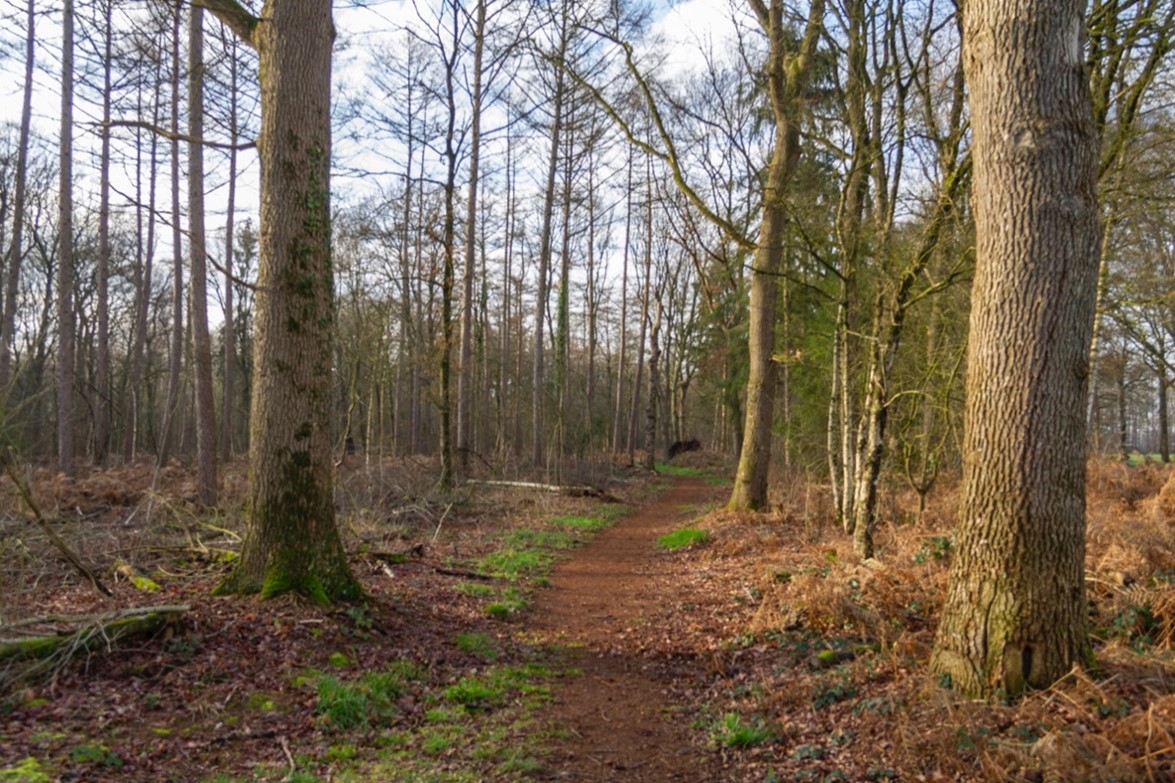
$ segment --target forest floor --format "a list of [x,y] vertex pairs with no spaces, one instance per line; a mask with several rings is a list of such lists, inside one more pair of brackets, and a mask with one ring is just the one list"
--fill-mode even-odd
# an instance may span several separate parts
[[0,781],[168,781],[204,783],[409,781],[447,783],[486,781],[1175,781],[1175,506],[1164,467],[1093,464],[1090,469],[1089,594],[1098,669],[1074,672],[1050,688],[1009,705],[968,703],[924,676],[952,551],[954,489],[944,485],[919,516],[915,499],[891,492],[882,506],[878,560],[859,562],[832,520],[826,489],[797,477],[776,480],[768,514],[735,514],[718,510],[729,489],[720,459],[694,453],[654,475],[610,467],[603,474],[609,499],[573,498],[530,490],[471,485],[444,498],[429,490],[431,465],[406,460],[375,469],[343,465],[338,483],[340,523],[367,601],[326,609],[289,597],[268,601],[211,595],[239,548],[241,466],[226,470],[224,510],[213,517],[193,511],[191,476],[175,467],[156,477],[146,464],[112,468],[69,482],[45,470],[28,471],[29,485],[52,526],[115,593],[108,599],[68,569],[8,484],[0,484],[0,638],[109,627],[94,617],[134,606],[184,606],[188,609],[154,635],[108,643],[101,635],[29,673],[29,661],[0,663]]

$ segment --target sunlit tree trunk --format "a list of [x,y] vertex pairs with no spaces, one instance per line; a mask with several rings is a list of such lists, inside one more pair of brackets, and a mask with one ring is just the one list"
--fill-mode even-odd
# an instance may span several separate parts
[[769,6],[758,0],[750,2],[768,39],[767,80],[775,124],[772,153],[766,175],[760,231],[752,263],[749,326],[749,361],[743,443],[728,509],[753,510],[766,506],[775,394],[774,337],[776,322],[777,278],[782,266],[783,244],[786,227],[788,188],[799,159],[799,129],[797,111],[808,81],[824,11],[824,0],[812,0],[804,37],[797,52],[790,52],[788,29],[784,19],[782,0],[772,0]]
[[983,697],[1014,696],[1028,688],[1049,686],[1089,656],[1084,578],[1085,488],[1085,401],[1098,269],[1097,142],[1085,63],[1084,0],[968,0],[964,7],[964,56],[972,113],[977,258],[968,348],[963,477],[956,555],[930,670],[965,694]]

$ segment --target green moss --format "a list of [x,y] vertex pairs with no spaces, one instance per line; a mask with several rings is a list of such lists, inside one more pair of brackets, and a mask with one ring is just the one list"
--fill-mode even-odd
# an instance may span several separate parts
[[27,757],[16,764],[0,769],[0,783],[50,783],[51,777],[35,757]]

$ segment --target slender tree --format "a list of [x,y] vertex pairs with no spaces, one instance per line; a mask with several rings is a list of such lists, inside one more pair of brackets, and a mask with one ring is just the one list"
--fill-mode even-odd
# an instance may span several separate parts
[[74,431],[75,323],[73,303],[74,288],[73,185],[72,179],[73,167],[74,20],[74,0],[64,0],[63,9],[61,79],[61,107],[59,153],[59,199],[57,281],[57,368],[56,385],[57,407],[57,440],[59,469],[68,476],[73,476],[75,449]]
[[188,178],[190,283],[189,287],[193,358],[195,377],[197,470],[197,490],[200,503],[209,508],[217,503],[217,467],[215,406],[212,373],[211,339],[209,329],[207,299],[207,261],[205,227],[203,138],[204,134],[204,82],[205,78],[203,8],[193,5],[189,14],[188,67]]
[[11,379],[12,346],[14,333],[16,305],[23,251],[23,242],[27,193],[27,174],[30,137],[33,79],[35,64],[35,0],[28,0],[26,17],[25,68],[15,181],[13,201],[13,232],[5,267],[3,306],[0,315],[0,394],[6,397]]

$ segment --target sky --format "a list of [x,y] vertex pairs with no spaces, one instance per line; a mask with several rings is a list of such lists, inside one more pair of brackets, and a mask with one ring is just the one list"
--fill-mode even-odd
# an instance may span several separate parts
[[[350,0],[335,3],[334,16],[340,46],[336,53],[334,78],[337,94],[363,94],[371,49],[383,41],[394,40],[399,29],[421,25],[411,0]],[[701,64],[703,51],[728,39],[733,29],[731,0],[686,0],[682,2],[656,1],[653,6],[653,32],[665,41],[669,56],[663,66],[669,76],[682,75]],[[37,71],[34,81],[33,128],[52,148],[59,134],[60,93],[59,89],[60,3],[37,3]],[[0,123],[18,124],[23,80],[23,38],[25,23],[23,0],[0,0]],[[99,139],[96,129],[101,107],[80,97],[75,108],[75,170],[77,201],[96,200],[97,173],[94,168]],[[223,157],[214,151],[206,153],[206,168],[210,173],[207,200],[210,251],[218,247],[217,233],[223,231],[226,192]],[[251,150],[240,154],[236,217],[238,224],[247,216],[256,215],[259,198],[255,152]],[[127,168],[113,170],[113,187],[124,196],[113,195],[114,208],[129,214],[133,189]],[[334,178],[336,201],[353,200],[372,189],[370,185],[338,174]],[[362,164],[365,150],[340,136],[336,136],[336,160]],[[169,230],[162,228],[156,257],[170,259]],[[159,210],[168,210],[166,162],[160,178]],[[206,37],[211,37],[218,22],[210,18],[206,23]],[[372,161],[372,168],[388,170],[388,161]]]

